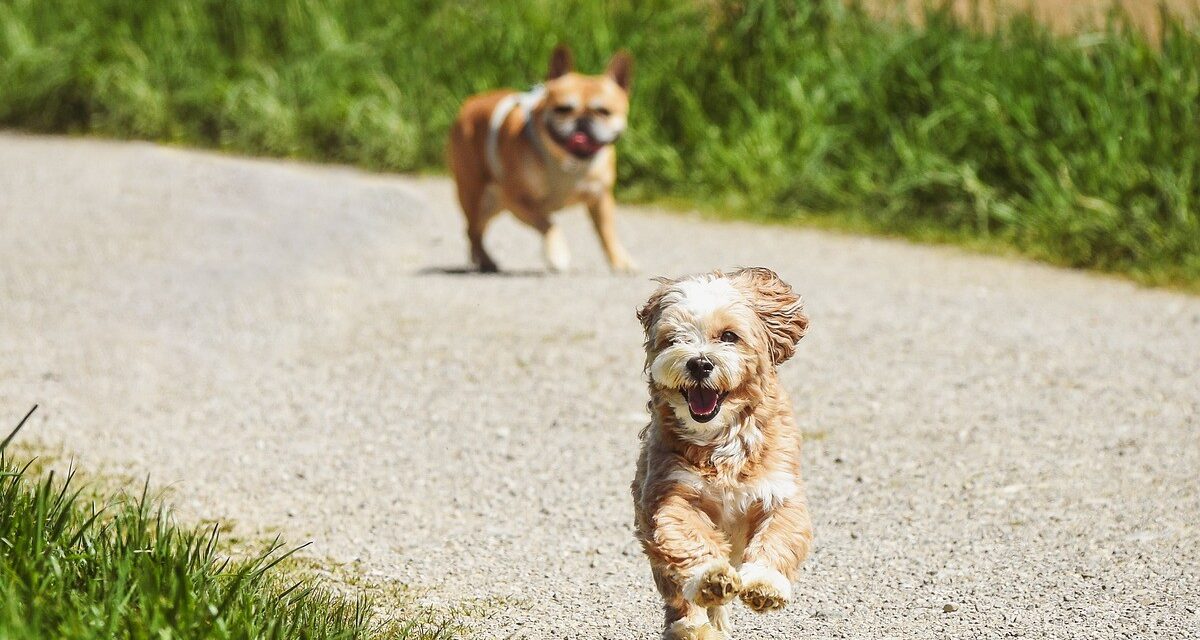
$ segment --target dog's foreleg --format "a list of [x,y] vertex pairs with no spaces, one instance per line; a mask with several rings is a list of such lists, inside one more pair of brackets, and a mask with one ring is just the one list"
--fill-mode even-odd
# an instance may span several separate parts
[[743,555],[743,562],[739,569],[742,588],[740,595],[744,603],[752,609],[760,612],[782,608],[791,600],[792,585],[801,564],[810,550],[813,536],[811,522],[803,496],[798,494],[789,498],[780,506],[768,509],[761,507],[752,516],[752,532]]
[[615,272],[630,273],[637,271],[637,267],[617,237],[615,225],[615,200],[611,192],[603,192],[593,200],[588,202],[588,210],[603,249],[611,267]]
[[537,207],[527,202],[513,202],[510,208],[516,217],[539,232],[542,236],[543,242],[543,257],[549,270],[556,273],[566,272],[570,265],[570,252],[560,231],[548,214],[539,211]]
[[557,225],[551,225],[543,234],[543,245],[544,259],[550,271],[557,273],[562,273],[568,270],[570,265],[570,252]]
[[[716,632],[725,630],[716,625],[711,613],[725,607],[715,607],[707,609],[685,599],[676,580],[669,575],[666,567],[652,567],[655,582],[664,602],[665,623],[663,636],[664,640],[688,640],[709,639],[718,640],[726,637]],[[725,622],[724,616],[718,615],[719,620]]]
[[730,544],[708,516],[684,495],[675,493],[662,496],[651,510],[648,530],[639,532],[644,547],[652,562],[674,581],[684,599],[701,607],[711,607],[725,604],[736,596],[741,586],[739,577],[729,562]]

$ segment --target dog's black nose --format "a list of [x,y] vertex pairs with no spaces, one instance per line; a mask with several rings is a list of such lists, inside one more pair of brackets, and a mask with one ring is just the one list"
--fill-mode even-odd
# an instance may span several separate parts
[[704,379],[711,373],[714,367],[713,363],[703,356],[698,356],[687,361],[686,365],[688,370],[695,379]]

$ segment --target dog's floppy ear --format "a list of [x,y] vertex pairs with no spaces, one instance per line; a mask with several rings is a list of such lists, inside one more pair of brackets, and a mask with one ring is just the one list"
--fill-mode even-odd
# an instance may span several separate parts
[[760,267],[740,269],[733,274],[734,278],[743,282],[751,294],[751,304],[766,329],[769,353],[774,364],[778,365],[792,357],[799,341],[806,333],[808,326],[808,318],[803,312],[803,303],[800,296],[772,270]]
[[633,68],[633,59],[631,54],[625,50],[620,50],[612,56],[607,66],[605,73],[617,83],[623,90],[628,91],[630,85]]
[[547,76],[547,80],[552,80],[571,72],[574,68],[573,55],[570,49],[567,45],[559,43],[555,48],[552,54]]
[[659,316],[664,298],[677,281],[662,276],[652,279],[660,285],[646,302],[637,312],[637,318],[642,324],[647,341],[649,343],[651,329]]

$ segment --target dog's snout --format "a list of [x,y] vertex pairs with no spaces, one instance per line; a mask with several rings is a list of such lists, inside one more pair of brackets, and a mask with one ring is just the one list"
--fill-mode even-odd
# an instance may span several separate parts
[[704,356],[697,356],[688,360],[686,365],[688,370],[695,379],[703,379],[709,376],[714,367],[713,363]]

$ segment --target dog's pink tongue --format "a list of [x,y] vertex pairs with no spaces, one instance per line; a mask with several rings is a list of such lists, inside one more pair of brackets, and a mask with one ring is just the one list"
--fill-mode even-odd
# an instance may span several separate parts
[[698,415],[706,415],[710,414],[715,410],[718,400],[718,393],[714,390],[703,388],[689,390],[687,396],[689,407],[692,412]]
[[593,152],[600,146],[592,140],[586,133],[579,131],[572,134],[568,140],[569,146],[579,151],[586,152]]

